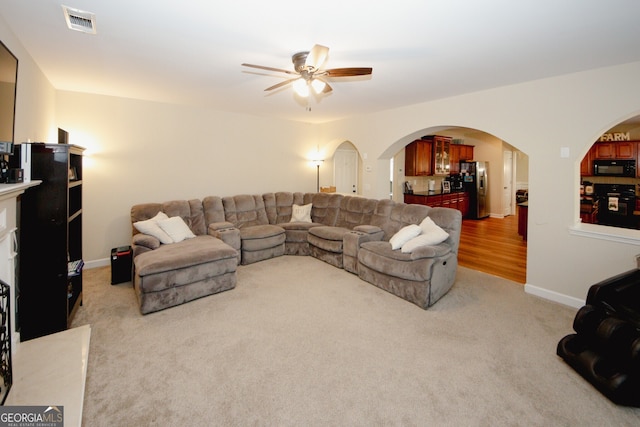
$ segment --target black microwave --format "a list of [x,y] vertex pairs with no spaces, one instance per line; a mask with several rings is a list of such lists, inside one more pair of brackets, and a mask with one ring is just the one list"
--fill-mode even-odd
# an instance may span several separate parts
[[636,177],[636,160],[594,160],[593,165],[593,173],[597,176],[608,176],[631,177]]

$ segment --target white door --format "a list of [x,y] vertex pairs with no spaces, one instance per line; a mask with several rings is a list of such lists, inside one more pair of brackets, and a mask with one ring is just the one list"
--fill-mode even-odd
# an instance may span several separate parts
[[503,212],[504,216],[515,214],[515,207],[513,201],[512,183],[513,179],[513,152],[505,150],[503,158],[503,205]]
[[336,150],[334,157],[334,180],[336,188],[336,192],[341,193],[348,193],[357,194],[358,191],[357,186],[358,158],[357,152],[352,150]]

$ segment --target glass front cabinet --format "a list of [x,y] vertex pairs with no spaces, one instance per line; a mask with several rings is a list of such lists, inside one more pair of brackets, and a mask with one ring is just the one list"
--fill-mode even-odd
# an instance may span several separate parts
[[424,139],[428,139],[432,141],[433,145],[433,162],[434,160],[433,171],[434,175],[450,175],[450,147],[452,138],[448,137],[434,135],[432,136],[424,137]]

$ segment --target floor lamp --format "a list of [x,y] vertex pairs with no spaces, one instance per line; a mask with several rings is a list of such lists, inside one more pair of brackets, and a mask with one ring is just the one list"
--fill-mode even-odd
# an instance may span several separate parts
[[324,160],[318,159],[320,160],[314,160],[317,170],[317,192],[320,192],[319,179],[320,170],[320,166],[323,161]]

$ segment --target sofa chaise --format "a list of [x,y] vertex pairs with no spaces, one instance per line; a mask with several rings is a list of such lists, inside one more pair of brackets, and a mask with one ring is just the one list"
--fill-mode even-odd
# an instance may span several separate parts
[[133,279],[134,289],[138,298],[141,313],[145,314],[184,303],[198,298],[234,288],[236,284],[237,251],[220,239],[206,233],[202,204],[199,200],[163,202],[133,206],[131,213],[133,223],[148,223],[161,212],[168,217],[178,217],[182,219],[194,236],[176,243],[163,243],[155,236],[137,231],[135,227],[132,242],[135,273]]
[[459,211],[448,208],[423,206],[330,193],[275,192],[261,195],[209,196],[201,200],[193,200],[138,204],[131,208],[134,287],[142,313],[147,314],[235,287],[237,267],[284,255],[312,256],[332,265],[358,275],[361,279],[426,309],[440,299],[454,284],[457,267],[457,256],[462,218]]

